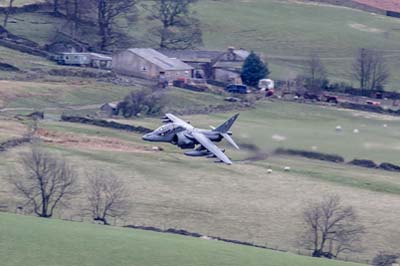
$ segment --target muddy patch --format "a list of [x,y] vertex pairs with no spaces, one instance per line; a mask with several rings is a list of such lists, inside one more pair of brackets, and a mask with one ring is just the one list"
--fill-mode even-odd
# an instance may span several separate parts
[[115,138],[107,137],[92,136],[83,134],[61,133],[56,131],[52,131],[44,129],[37,129],[36,136],[46,143],[49,143],[66,147],[75,148],[81,150],[111,151],[118,152],[138,153],[142,153],[153,152],[150,148],[133,144],[132,143]]

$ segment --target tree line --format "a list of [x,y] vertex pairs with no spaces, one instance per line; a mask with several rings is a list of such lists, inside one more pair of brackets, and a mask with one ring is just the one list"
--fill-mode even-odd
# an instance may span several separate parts
[[[363,90],[383,90],[389,81],[390,77],[390,71],[386,60],[382,52],[376,50],[361,48],[355,54],[349,75],[349,78],[358,83],[358,87]],[[304,64],[304,74],[297,77],[297,82],[304,86],[310,93],[318,93],[329,85],[328,74],[326,68],[318,54],[312,53]]]
[[[384,86],[388,83],[390,76],[390,71],[383,53],[372,49],[361,48],[357,52],[353,60],[349,77],[350,78],[358,83],[360,89],[365,90],[383,90]],[[298,75],[296,79],[296,83],[298,87],[303,87],[309,92],[313,94],[318,94],[320,91],[329,86],[328,73],[326,68],[318,54],[312,52],[303,64],[303,74]],[[244,62],[241,73],[241,77],[244,84],[254,87],[257,87],[258,81],[267,77],[270,73],[267,63],[263,61],[260,57],[253,52],[251,52]]]
[[[78,33],[81,29],[89,25],[97,27],[97,34],[100,40],[96,45],[98,50],[106,51],[115,48],[117,44],[129,41],[129,37],[123,30],[129,28],[134,28],[139,17],[139,13],[145,13],[150,23],[154,25],[150,30],[154,42],[158,43],[160,48],[179,49],[191,48],[202,43],[202,34],[199,21],[192,10],[192,6],[199,0],[155,0],[151,1],[137,0],[48,0],[48,4],[52,5],[52,14],[58,17],[62,17],[66,19],[66,25],[60,25],[64,30],[68,29],[72,36],[79,39],[80,37]],[[8,0],[8,7],[5,11],[3,25],[6,29],[13,7],[14,0]]]

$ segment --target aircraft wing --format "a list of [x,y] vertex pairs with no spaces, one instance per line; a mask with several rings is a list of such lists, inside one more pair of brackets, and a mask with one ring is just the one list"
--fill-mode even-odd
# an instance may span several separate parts
[[192,126],[188,123],[179,118],[172,114],[168,113],[164,115],[166,116],[165,117],[169,120],[177,125],[181,126],[185,128],[192,128]]
[[216,156],[216,157],[222,161],[227,164],[232,164],[232,162],[216,145],[209,139],[203,134],[199,132],[192,132],[192,136],[205,148],[210,152]]

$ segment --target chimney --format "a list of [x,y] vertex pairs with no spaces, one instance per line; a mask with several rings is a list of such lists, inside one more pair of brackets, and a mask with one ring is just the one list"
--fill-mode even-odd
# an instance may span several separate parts
[[235,48],[232,46],[230,46],[229,48],[228,46],[226,59],[229,61],[235,61],[236,59],[236,57],[234,53]]

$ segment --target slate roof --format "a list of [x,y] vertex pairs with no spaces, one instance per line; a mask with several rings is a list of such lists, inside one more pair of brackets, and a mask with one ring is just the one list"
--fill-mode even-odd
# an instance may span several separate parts
[[[159,52],[171,58],[177,58],[184,61],[187,61],[205,62],[214,60],[219,58],[227,53],[227,51],[216,51],[194,50],[174,50],[160,49]],[[246,50],[242,49],[236,49],[232,52],[243,59],[247,58],[250,54],[251,53]]]
[[243,65],[243,62],[239,61],[220,61],[213,65],[214,68],[236,69],[241,69]]
[[176,50],[160,49],[159,52],[165,55],[170,58],[177,58],[184,61],[210,61],[224,54],[224,52],[219,51],[215,51],[193,50]]
[[164,70],[191,70],[194,68],[189,65],[177,59],[170,58],[163,54],[151,48],[130,48],[132,49],[128,49],[128,51],[137,55],[157,66]]
[[112,57],[102,54],[86,52],[63,52],[62,55],[69,55],[74,56],[72,55],[81,56],[90,56],[91,59],[110,60],[111,62],[112,58]]
[[242,49],[236,49],[232,52],[237,55],[243,59],[246,59],[250,54],[251,53],[246,50]]

